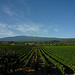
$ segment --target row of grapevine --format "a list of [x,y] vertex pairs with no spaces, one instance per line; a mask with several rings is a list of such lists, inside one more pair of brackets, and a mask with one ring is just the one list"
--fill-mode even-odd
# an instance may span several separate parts
[[41,49],[41,51],[47,59],[55,65],[61,72],[62,74],[66,73],[63,71],[66,69],[62,66],[64,65],[62,65],[51,58]]
[[[68,67],[68,68],[70,68],[71,71],[73,72],[75,72],[75,66],[71,64],[69,62],[66,62],[66,60],[62,60],[65,59],[62,57],[61,59],[60,56],[56,53],[54,54],[50,50],[47,50],[47,49],[43,49],[48,54],[48,56],[52,57],[57,60],[59,62]],[[71,69],[73,69],[71,70]],[[73,71],[72,70],[73,70]]]
[[[75,56],[75,46],[49,46],[51,47],[47,46],[43,46],[43,48],[49,51],[51,52],[49,53],[53,53],[52,54],[57,56],[64,61],[64,60],[69,64],[70,64],[74,65],[75,63],[75,58],[74,60]],[[72,61],[71,62],[71,60],[72,60]]]
[[35,70],[38,70],[38,59],[37,50],[36,48],[35,53],[36,54],[34,66]]
[[23,58],[21,58],[22,56],[19,57],[21,62],[23,62],[27,57],[28,59],[28,57],[32,52],[34,50],[32,50],[23,55]]
[[40,55],[42,59],[42,60],[47,68],[48,65],[49,66],[47,62],[42,54],[40,50],[39,51]]
[[[33,48],[32,50],[32,46],[16,45],[12,46],[0,46],[0,73],[7,73],[9,69],[9,73],[11,68],[13,71],[16,69],[23,67],[24,64],[26,66],[28,64],[34,53]],[[24,61],[27,59],[27,60],[25,63]]]
[[[13,46],[0,46],[0,62],[1,64],[0,64],[0,71],[4,73],[4,72],[9,70],[10,71],[10,70],[16,71],[16,70],[23,70],[24,68],[27,68],[25,69],[27,71],[26,69],[29,69],[31,67],[31,69],[34,69],[38,71],[39,69],[45,69],[47,71],[47,73],[49,73],[49,74],[72,74],[72,73],[75,73],[75,65],[74,65],[74,60],[73,60],[73,64],[72,61],[70,61],[70,59],[68,58],[68,56],[70,57],[71,59],[74,59],[74,54],[70,56],[69,56],[69,54],[72,54],[72,52],[70,50],[66,50],[67,49],[67,47],[65,47],[63,48],[64,47],[50,46],[48,47],[48,46],[24,46],[24,45],[13,45]],[[68,56],[66,56],[65,52],[68,53]],[[70,49],[72,48],[73,49],[72,47],[68,47],[68,48],[70,48]],[[73,58],[71,58],[71,56],[72,56]],[[52,73],[52,72],[55,72],[55,73]],[[61,49],[60,51],[59,49]],[[62,49],[64,49],[64,51]],[[69,51],[69,52],[66,52]],[[68,60],[69,59],[69,61]],[[62,48],[62,49],[61,49]],[[55,49],[55,50],[54,49]],[[73,51],[73,50],[72,50]],[[70,61],[70,62],[69,62]]]
[[33,51],[29,57],[25,64],[25,66],[27,66],[32,57],[35,52],[34,49]]

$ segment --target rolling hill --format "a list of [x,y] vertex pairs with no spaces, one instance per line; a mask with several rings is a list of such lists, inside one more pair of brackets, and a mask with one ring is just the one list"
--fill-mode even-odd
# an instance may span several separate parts
[[47,37],[43,37],[31,36],[13,36],[15,37],[10,37],[0,38],[0,41],[11,41],[20,42],[33,41],[45,41],[54,40],[58,40],[60,38],[53,38]]

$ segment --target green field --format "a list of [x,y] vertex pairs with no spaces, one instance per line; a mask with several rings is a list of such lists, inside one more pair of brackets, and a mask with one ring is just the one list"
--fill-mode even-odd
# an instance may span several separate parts
[[60,58],[65,61],[67,61],[67,65],[69,63],[73,65],[75,64],[75,58],[74,60],[75,56],[75,46],[43,46],[42,48],[47,50],[49,52],[55,56]]
[[[39,71],[41,75],[43,75],[42,72],[43,68],[47,74],[45,75],[50,74],[74,74],[75,72],[75,58],[74,60],[75,56],[75,46],[38,46],[30,45],[32,46],[28,45],[30,46],[22,45],[9,45],[5,46],[0,46],[0,73],[4,75],[4,74],[8,73],[6,74],[12,74],[18,72],[23,71],[25,75],[26,74],[30,72],[29,71],[31,72],[33,69],[35,73],[37,70],[37,72],[36,75]],[[40,71],[39,69],[40,67]],[[33,73],[31,74],[33,75]]]

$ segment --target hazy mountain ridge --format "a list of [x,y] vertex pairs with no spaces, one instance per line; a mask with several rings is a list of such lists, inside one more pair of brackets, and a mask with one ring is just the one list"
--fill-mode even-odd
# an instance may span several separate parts
[[43,41],[54,40],[58,40],[59,38],[46,37],[33,36],[13,36],[15,37],[10,37],[0,38],[0,41],[15,41],[19,42],[32,41]]

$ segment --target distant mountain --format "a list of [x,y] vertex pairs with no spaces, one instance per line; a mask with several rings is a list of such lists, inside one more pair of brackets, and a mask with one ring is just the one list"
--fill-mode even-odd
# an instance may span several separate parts
[[54,40],[58,40],[60,38],[54,38],[46,37],[42,37],[30,36],[16,36],[14,37],[10,37],[0,38],[0,41],[10,41],[21,42],[34,41],[45,41]]

